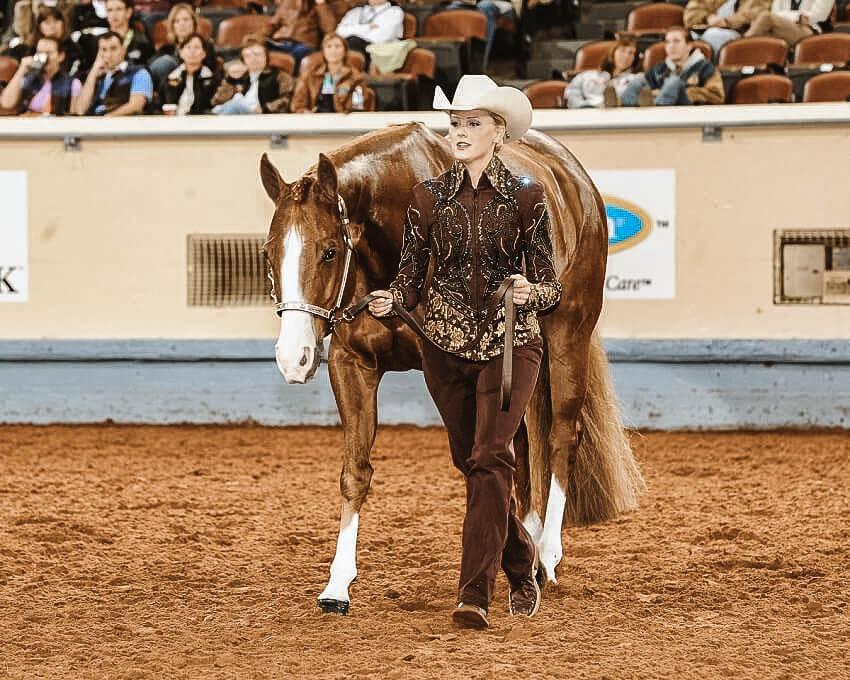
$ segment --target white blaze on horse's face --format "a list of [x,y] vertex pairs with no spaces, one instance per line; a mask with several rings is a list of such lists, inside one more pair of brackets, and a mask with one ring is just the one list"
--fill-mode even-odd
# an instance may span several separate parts
[[[281,313],[281,325],[279,338],[275,346],[276,363],[281,373],[288,383],[305,383],[314,376],[321,357],[322,338],[316,331],[313,316],[308,312],[297,310],[286,310]],[[303,238],[297,229],[290,228],[284,241],[282,262],[279,276],[280,286],[279,299],[288,302],[305,302],[301,285]]]

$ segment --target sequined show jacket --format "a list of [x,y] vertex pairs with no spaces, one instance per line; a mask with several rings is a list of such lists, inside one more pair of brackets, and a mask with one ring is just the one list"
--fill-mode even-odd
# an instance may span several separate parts
[[464,165],[457,160],[445,174],[415,185],[406,217],[399,273],[389,288],[396,300],[410,310],[417,305],[422,293],[430,258],[434,257],[434,271],[427,294],[424,328],[428,336],[441,348],[470,360],[483,361],[501,354],[504,348],[504,307],[496,315],[477,346],[462,352],[458,351],[477,334],[488,299],[506,277],[518,273],[524,274],[532,286],[527,304],[517,307],[514,346],[521,346],[541,335],[537,315],[559,304],[561,289],[554,270],[548,215],[542,185],[532,179],[511,175],[498,156],[494,156],[474,189]]

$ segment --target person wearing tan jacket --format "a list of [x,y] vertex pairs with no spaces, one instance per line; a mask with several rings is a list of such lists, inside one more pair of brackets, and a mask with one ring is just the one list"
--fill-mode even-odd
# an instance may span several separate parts
[[345,63],[348,51],[347,43],[342,37],[334,33],[328,33],[322,41],[322,61],[300,75],[293,95],[291,109],[292,113],[320,113],[325,112],[348,113],[354,109],[371,110],[375,107],[371,99],[371,90],[367,88],[366,74],[353,69]]
[[835,0],[773,0],[770,9],[763,12],[756,17],[746,34],[747,37],[758,36],[772,36],[781,38],[791,45],[804,38],[822,32],[831,30],[830,15],[835,4]]
[[269,31],[269,47],[274,50],[282,51],[293,55],[295,62],[296,73],[301,59],[318,48],[323,35],[334,32],[339,21],[350,8],[357,4],[362,4],[363,0],[280,0]]
[[692,31],[692,36],[700,38],[711,45],[716,56],[724,44],[732,40],[740,38],[757,16],[770,8],[771,0],[689,0],[685,9],[684,18],[684,25]]

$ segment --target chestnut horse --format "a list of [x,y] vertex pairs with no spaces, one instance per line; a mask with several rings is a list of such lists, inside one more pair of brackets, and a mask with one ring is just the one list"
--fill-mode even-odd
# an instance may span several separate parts
[[[280,371],[288,383],[304,383],[313,376],[320,362],[323,338],[332,332],[328,360],[329,375],[344,432],[344,456],[340,480],[342,505],[339,538],[327,586],[319,597],[319,606],[326,612],[348,613],[349,586],[356,576],[356,543],[360,511],[368,492],[373,471],[369,457],[376,433],[378,384],[385,372],[421,369],[421,339],[398,318],[376,319],[367,313],[342,321],[339,309],[375,289],[385,289],[396,275],[410,190],[416,183],[444,172],[453,160],[447,141],[420,123],[410,123],[367,133],[325,156],[300,179],[286,183],[264,153],[259,167],[263,185],[276,207],[265,246],[272,289],[282,323],[274,354]],[[602,304],[608,233],[603,201],[587,173],[563,146],[541,133],[530,131],[519,141],[505,146],[499,155],[514,174],[532,177],[544,184],[550,218],[555,262],[562,288],[560,306],[540,320],[546,346],[537,387],[516,440],[518,508],[524,523],[541,550],[542,579],[555,582],[555,569],[562,557],[561,522],[586,523],[607,519],[635,508],[644,485],[622,426],[605,353],[594,330]]]

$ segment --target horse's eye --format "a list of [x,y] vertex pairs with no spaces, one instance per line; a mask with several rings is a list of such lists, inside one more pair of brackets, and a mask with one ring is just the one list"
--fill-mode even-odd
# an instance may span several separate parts
[[323,254],[322,259],[326,261],[333,260],[336,256],[337,253],[335,248],[328,248]]

